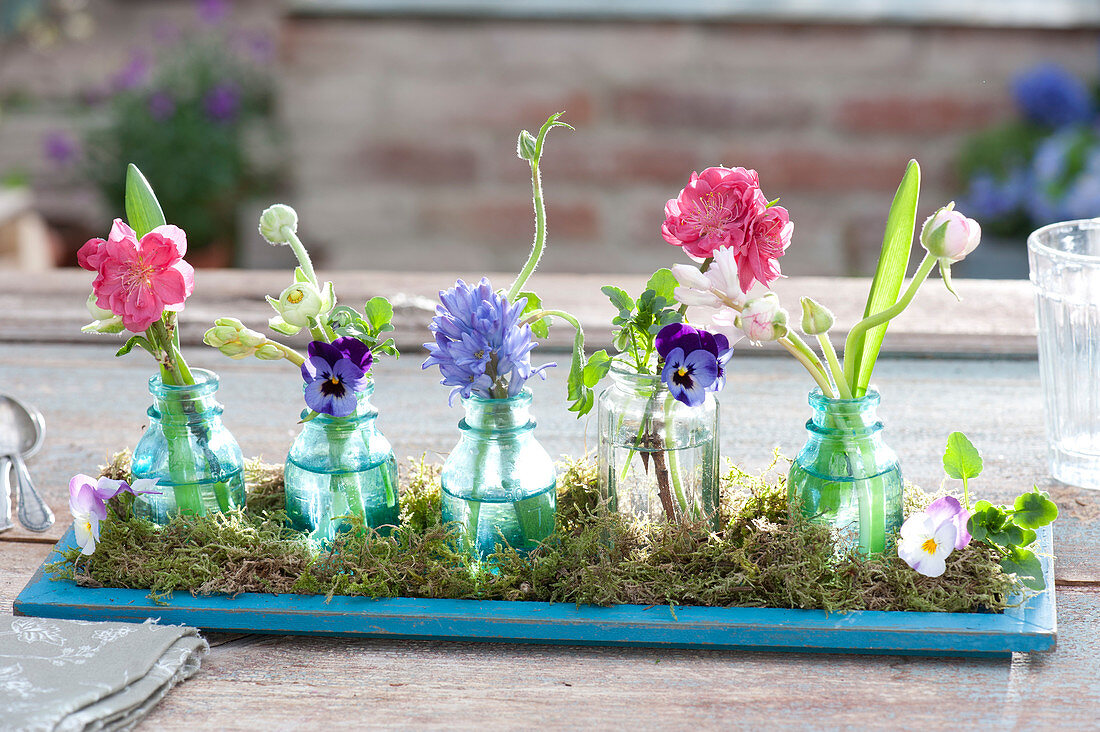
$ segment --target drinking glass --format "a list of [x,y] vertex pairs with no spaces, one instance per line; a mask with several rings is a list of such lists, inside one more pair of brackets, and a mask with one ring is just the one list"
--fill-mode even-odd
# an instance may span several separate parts
[[1048,440],[1048,451],[1052,476],[1061,482],[1092,489],[1100,489],[1100,219],[1054,223],[1034,231],[1028,239],[1030,278],[1035,287],[1038,328],[1038,352]]

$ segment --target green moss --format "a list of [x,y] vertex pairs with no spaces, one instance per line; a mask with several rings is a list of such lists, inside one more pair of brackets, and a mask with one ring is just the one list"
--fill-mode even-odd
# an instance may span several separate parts
[[[176,518],[162,529],[129,515],[129,501],[121,501],[101,525],[101,543],[90,559],[73,550],[49,569],[83,585],[143,589],[160,598],[179,590],[196,594],[262,592],[399,597],[553,601],[595,605],[638,604],[775,607],[847,611],[861,609],[960,612],[1001,611],[1015,586],[983,544],[952,553],[945,575],[936,579],[919,576],[890,551],[876,560],[836,551],[830,530],[789,514],[779,459],[764,475],[754,476],[733,467],[723,482],[725,528],[715,533],[706,525],[641,524],[627,517],[601,511],[594,462],[566,459],[558,489],[559,528],[547,543],[524,558],[506,546],[482,563],[463,553],[458,533],[440,522],[439,467],[417,460],[404,472],[401,527],[386,535],[361,527],[339,537],[332,549],[316,554],[300,535],[285,529],[281,467],[250,461],[245,468],[250,491],[247,509],[222,515]],[[128,455],[118,455],[103,472],[117,478],[128,477]],[[925,506],[932,498],[911,485],[907,493],[907,510]]]

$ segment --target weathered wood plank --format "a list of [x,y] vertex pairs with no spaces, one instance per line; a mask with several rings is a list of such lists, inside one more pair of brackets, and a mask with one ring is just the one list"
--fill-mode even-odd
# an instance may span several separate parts
[[1083,728],[1095,725],[1100,702],[1095,659],[1100,652],[1100,592],[1070,589],[1057,591],[1061,624],[1058,648],[1052,654],[1003,661],[901,657],[803,656],[788,654],[476,644],[277,637],[251,637],[213,649],[198,675],[172,692],[153,712],[142,729],[185,730],[196,724],[221,729],[313,728],[333,724],[407,728],[630,728],[773,728],[777,723],[800,728],[941,728],[948,719],[953,728]]
[[11,615],[14,600],[52,551],[53,545],[7,541],[9,542],[0,542],[0,615]]
[[[964,299],[960,304],[938,283],[929,282],[908,311],[892,323],[883,352],[897,354],[992,354],[1034,357],[1036,328],[1031,285],[1024,281],[959,280],[956,287]],[[61,270],[31,279],[18,272],[0,271],[0,342],[86,342],[93,337],[78,331],[89,319],[83,304],[93,275],[82,270]],[[186,342],[198,344],[215,317],[236,316],[259,330],[273,313],[262,296],[277,295],[290,283],[287,272],[202,270],[196,280],[196,291],[181,315],[181,335]],[[417,350],[429,337],[427,329],[439,290],[454,284],[455,273],[337,272],[320,274],[335,281],[342,302],[360,305],[374,294],[396,299],[396,337],[403,350]],[[613,309],[599,290],[603,284],[616,284],[635,294],[643,289],[646,277],[568,274],[536,274],[531,283],[547,305],[571,311],[581,319],[593,349],[608,346]],[[829,278],[795,277],[775,282],[775,289],[796,321],[799,316],[798,296],[811,296],[834,310],[838,320],[837,339],[861,316],[870,280],[863,278]],[[556,348],[571,346],[571,336],[564,327],[556,328],[549,344]],[[504,287],[513,275],[491,274],[491,280]],[[479,279],[480,275],[462,274],[467,281]],[[113,342],[118,338],[98,337]]]

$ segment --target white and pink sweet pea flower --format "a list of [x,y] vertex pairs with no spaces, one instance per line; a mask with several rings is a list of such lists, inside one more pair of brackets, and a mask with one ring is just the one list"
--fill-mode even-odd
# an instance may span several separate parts
[[781,307],[778,296],[771,292],[748,301],[734,322],[755,346],[763,342],[777,340],[787,335],[788,331],[788,312]]
[[93,286],[97,306],[120,317],[125,328],[134,333],[144,333],[166,310],[180,310],[194,289],[194,269],[182,258],[186,252],[186,236],[182,230],[172,225],[160,225],[138,240],[135,232],[122,219],[116,219],[107,240],[91,239],[78,250],[78,263],[83,268],[97,273]]
[[901,527],[898,544],[898,556],[918,573],[930,577],[940,577],[945,571],[947,558],[953,550],[963,548],[970,543],[971,537],[965,526],[970,514],[954,497],[946,496],[933,502],[925,511],[911,515]]
[[954,210],[954,201],[931,215],[923,224],[920,237],[921,246],[941,262],[948,265],[961,261],[980,244],[981,233],[980,225],[973,219],[965,217],[962,213]]
[[705,273],[700,271],[698,267],[682,264],[674,264],[671,269],[679,284],[674,293],[676,300],[682,304],[690,306],[716,308],[724,306],[739,307],[743,306],[746,300],[745,292],[741,289],[735,251],[729,248],[721,248],[714,252],[711,264]]

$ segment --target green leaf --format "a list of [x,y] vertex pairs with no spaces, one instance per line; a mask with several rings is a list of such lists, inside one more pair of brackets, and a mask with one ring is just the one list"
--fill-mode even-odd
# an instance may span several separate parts
[[[891,307],[897,302],[907,270],[913,238],[920,185],[920,168],[916,160],[910,160],[889,212],[883,243],[877,268],[869,293],[863,317],[867,318]],[[866,392],[889,323],[885,323],[868,331],[846,347],[845,358],[854,358],[852,365],[845,363],[845,373],[851,384],[854,395],[861,398]]]
[[583,381],[585,386],[590,388],[595,387],[598,382],[608,373],[612,364],[612,360],[605,350],[602,349],[592,354],[583,370]]
[[963,433],[956,431],[949,435],[945,452],[943,458],[943,463],[945,470],[950,477],[956,479],[969,479],[980,475],[983,469],[983,462],[979,452]]
[[666,303],[674,301],[674,289],[678,286],[678,282],[669,268],[663,268],[656,271],[647,282],[646,289],[654,292],[656,296],[664,299]]
[[380,333],[384,327],[389,324],[392,320],[394,313],[393,307],[384,297],[376,296],[367,301],[364,308],[364,315],[373,335]]
[[973,512],[968,521],[967,528],[974,541],[986,541],[989,535],[1000,532],[1009,519],[1001,507],[995,506],[983,499],[975,504]]
[[138,335],[134,335],[124,343],[124,345],[116,352],[115,356],[120,357],[129,353],[135,346],[140,347],[155,356],[154,350],[151,344],[144,336]]
[[985,540],[1004,547],[1015,547],[1026,546],[1034,542],[1037,536],[1035,532],[1029,529],[1024,529],[1012,522],[1008,522],[998,531],[988,533]]
[[308,283],[312,284],[312,282],[309,278],[304,272],[300,266],[295,268],[294,273],[294,279],[296,283]]
[[1014,523],[1024,528],[1033,529],[1048,525],[1056,519],[1058,515],[1057,505],[1049,499],[1049,495],[1045,492],[1040,491],[1035,486],[1032,491],[1022,494],[1015,499],[1012,519]]
[[634,300],[622,289],[614,286],[606,285],[601,288],[601,292],[605,294],[610,300],[613,306],[617,308],[620,312],[625,311],[629,314],[633,312],[635,305]]
[[125,209],[129,225],[135,232],[139,239],[157,227],[165,224],[166,220],[159,203],[150,185],[138,168],[132,162],[127,169],[125,188]]
[[1010,574],[1015,574],[1022,584],[1034,590],[1041,590],[1045,588],[1045,582],[1043,577],[1041,563],[1038,557],[1030,550],[1014,547],[1009,552],[1008,556],[1002,559],[1000,564],[1003,571]]
[[[542,309],[542,301],[540,297],[533,292],[520,292],[519,297],[526,298],[526,304],[522,312],[522,317]],[[543,318],[529,323],[533,334],[537,338],[549,338],[550,318]]]

